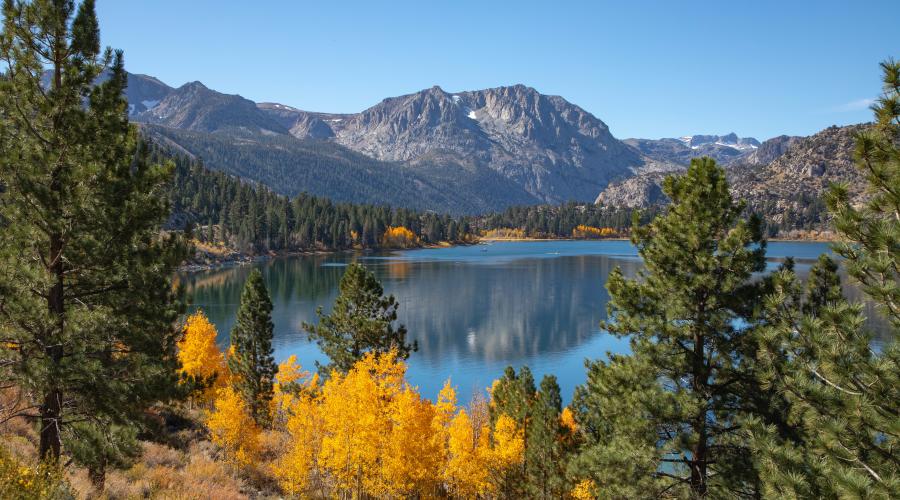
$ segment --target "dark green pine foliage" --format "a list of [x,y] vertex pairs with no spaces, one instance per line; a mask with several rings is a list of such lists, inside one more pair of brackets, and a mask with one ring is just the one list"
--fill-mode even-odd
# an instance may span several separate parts
[[67,451],[80,463],[92,464],[88,469],[89,477],[99,492],[104,490],[106,470],[113,468],[125,468],[132,465],[135,457],[140,456],[142,449],[137,437],[138,430],[133,426],[126,426],[112,425],[106,428],[102,428],[88,423],[74,423],[69,430],[72,437],[67,443]]
[[632,354],[588,363],[588,382],[577,389],[573,405],[584,443],[569,472],[577,479],[593,479],[610,497],[704,496],[727,497],[754,496],[756,479],[737,419],[746,406],[757,404],[743,396],[756,390],[743,361],[752,353],[754,314],[752,306],[759,302],[765,280],[751,283],[751,276],[765,268],[765,246],[758,218],[742,219],[743,205],[732,200],[723,170],[710,158],[693,159],[685,175],[666,178],[663,189],[673,204],[647,226],[633,228],[632,238],[646,267],[635,279],[627,279],[618,268],[611,273],[607,285],[611,298],[608,306],[609,320],[601,326],[613,334],[630,337]]
[[833,306],[843,301],[843,296],[840,278],[837,273],[838,269],[837,263],[827,255],[823,254],[818,259],[816,264],[811,268],[806,287],[806,298],[803,306],[803,312],[814,316],[825,307]]
[[766,301],[770,326],[764,330],[764,343],[758,357],[769,385],[782,394],[787,402],[795,436],[786,436],[775,427],[755,420],[749,427],[754,439],[765,493],[773,497],[840,498],[900,498],[900,463],[897,438],[900,433],[900,349],[896,346],[900,328],[900,275],[900,150],[900,64],[890,61],[883,63],[885,93],[875,106],[876,125],[857,137],[856,162],[868,178],[870,198],[863,208],[852,208],[844,186],[834,187],[827,200],[839,235],[846,241],[834,247],[843,258],[848,272],[888,322],[887,342],[873,345],[873,336],[866,329],[862,305],[849,303],[839,295],[839,282],[833,263],[822,260],[812,270],[805,300],[795,275],[783,272],[776,281],[775,293]]
[[461,218],[377,205],[333,202],[327,198],[301,194],[293,198],[282,196],[265,187],[245,182],[222,172],[207,169],[202,162],[156,147],[153,154],[160,159],[173,158],[176,164],[175,179],[170,190],[175,216],[170,224],[173,229],[183,229],[185,221],[195,223],[203,228],[195,234],[202,242],[223,243],[244,252],[259,252],[289,250],[339,250],[355,248],[381,248],[383,234],[389,225],[407,227],[425,243],[449,242],[462,243],[472,240],[472,228]]
[[[4,386],[20,388],[24,403],[10,412],[36,421],[40,435],[39,454],[54,461],[67,449],[99,482],[106,465],[135,450],[122,444],[118,429],[140,426],[151,403],[178,396],[175,322],[180,312],[170,280],[188,250],[178,239],[160,236],[160,226],[168,214],[164,187],[171,178],[172,166],[152,164],[135,128],[129,124],[123,92],[126,84],[122,52],[101,51],[94,1],[37,1],[29,2],[4,1],[0,51],[4,65],[0,79],[0,225],[0,376]],[[95,453],[75,453],[88,442],[93,443]]]
[[[633,209],[609,207],[597,204],[570,202],[558,206],[542,205],[516,206],[510,207],[501,212],[465,218],[467,224],[480,230],[487,230],[503,228],[521,228],[528,237],[572,238],[572,229],[581,224],[596,227],[611,227],[620,232],[628,231],[632,219]],[[658,213],[659,207],[653,206],[638,215],[642,222],[648,222]]]
[[352,262],[347,268],[339,284],[339,294],[330,313],[325,315],[321,306],[317,310],[318,324],[303,323],[303,327],[309,335],[310,340],[315,340],[322,351],[330,360],[327,365],[316,364],[321,374],[326,377],[333,369],[345,373],[367,352],[383,353],[395,349],[399,359],[404,360],[417,349],[417,343],[406,344],[406,326],[394,327],[399,305],[392,295],[385,296],[383,288],[373,273],[361,265]]
[[228,358],[228,366],[233,376],[233,385],[247,404],[254,419],[262,425],[268,425],[270,420],[270,403],[273,397],[273,384],[277,369],[273,356],[272,342],[273,334],[273,323],[271,318],[272,304],[260,270],[254,270],[247,279],[242,294],[235,325],[230,334],[233,351]]
[[489,408],[491,421],[493,425],[500,415],[505,415],[515,420],[526,436],[525,445],[525,459],[520,467],[515,467],[505,473],[501,482],[500,489],[503,495],[508,498],[524,498],[528,493],[527,472],[534,467],[529,465],[529,442],[527,437],[530,433],[530,426],[535,399],[537,394],[534,378],[528,366],[523,366],[517,375],[513,367],[508,366],[500,379],[496,380],[491,389],[491,404]]
[[565,471],[566,459],[564,445],[565,431],[560,424],[560,414],[562,410],[562,401],[556,377],[552,375],[545,375],[533,400],[530,420],[528,422],[526,439],[527,445],[525,460],[526,466],[527,490],[529,498],[548,499],[564,498],[571,487],[566,480]]

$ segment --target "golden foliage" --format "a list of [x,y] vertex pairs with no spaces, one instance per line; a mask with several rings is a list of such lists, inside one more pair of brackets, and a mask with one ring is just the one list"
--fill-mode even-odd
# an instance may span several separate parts
[[419,239],[412,231],[405,227],[401,226],[394,227],[392,226],[387,229],[382,237],[382,245],[386,247],[397,248],[407,248],[417,246],[419,245]]
[[617,235],[616,230],[610,227],[599,228],[585,225],[577,225],[572,232],[572,237],[578,239],[592,239],[597,238],[612,237]]
[[204,402],[211,401],[217,390],[227,385],[227,367],[224,356],[216,344],[217,331],[201,310],[187,318],[183,332],[183,336],[178,345],[178,358],[181,366],[180,371],[186,375],[207,381],[211,384],[197,397]]
[[290,445],[286,454],[281,457],[273,467],[273,472],[283,490],[289,495],[300,496],[310,488],[311,478],[317,475],[318,469],[317,461],[321,449],[322,429],[322,422],[318,408],[319,403],[313,395],[308,395],[294,399],[290,408],[290,415],[287,421],[287,428],[290,438]]
[[574,418],[574,414],[569,407],[565,407],[560,414],[559,421],[560,419],[560,424],[563,428],[567,429],[570,434],[576,433],[578,427],[576,422]]
[[572,490],[570,495],[573,500],[593,500],[599,497],[595,494],[596,484],[591,480],[585,479],[576,484]]
[[290,443],[288,450],[273,467],[273,473],[286,493],[297,496],[309,495],[395,497],[435,496],[445,489],[463,497],[492,494],[497,490],[492,481],[501,472],[522,461],[524,450],[523,432],[510,417],[500,416],[493,434],[487,418],[472,419],[466,411],[458,408],[455,391],[448,381],[433,404],[405,382],[406,367],[394,351],[386,354],[368,353],[346,374],[334,372],[320,389],[312,388],[315,378],[303,382],[304,389],[290,402],[287,421]]
[[0,447],[0,498],[16,500],[55,498],[61,497],[66,488],[61,469],[48,464],[41,464],[37,466],[32,466],[19,462],[4,448]]
[[287,421],[289,414],[301,392],[312,390],[318,385],[318,375],[311,376],[309,372],[303,370],[301,366],[297,361],[295,355],[291,355],[288,359],[279,364],[273,386],[273,398],[271,402],[271,411],[274,422],[282,424]]
[[212,442],[221,448],[224,452],[228,461],[239,466],[246,466],[253,462],[259,451],[259,439],[261,431],[252,417],[246,404],[237,392],[230,385],[217,390],[213,410],[207,417],[206,425],[210,432]]
[[491,444],[490,426],[486,423],[480,425],[470,417],[465,410],[460,410],[451,422],[448,431],[448,459],[443,478],[450,492],[460,498],[471,498],[497,494],[497,485],[493,480],[500,477],[514,465],[521,464],[524,458],[524,434],[513,419],[503,414],[497,420]]
[[524,229],[518,228],[498,228],[482,232],[482,237],[488,239],[523,239],[527,237]]
[[524,458],[524,449],[525,447],[523,430],[519,428],[515,420],[507,415],[500,415],[497,420],[494,431],[494,445],[489,454],[490,459],[489,463],[493,472],[498,475],[503,472],[516,465],[521,464]]

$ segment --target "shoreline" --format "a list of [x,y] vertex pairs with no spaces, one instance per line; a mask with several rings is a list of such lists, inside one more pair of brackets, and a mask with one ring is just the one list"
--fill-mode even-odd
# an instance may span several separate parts
[[[330,255],[344,253],[367,253],[381,251],[396,251],[426,249],[451,248],[461,246],[467,246],[498,242],[592,241],[630,241],[630,238],[623,237],[588,239],[580,238],[510,238],[490,237],[492,238],[482,238],[472,243],[459,243],[451,244],[447,242],[413,247],[399,248],[322,250],[286,251],[255,255],[242,254],[234,252],[235,258],[200,263],[193,261],[176,267],[176,273],[192,273],[237,267],[263,262],[277,258],[322,255]],[[801,238],[766,238],[767,242],[806,243],[839,243],[837,239]]]

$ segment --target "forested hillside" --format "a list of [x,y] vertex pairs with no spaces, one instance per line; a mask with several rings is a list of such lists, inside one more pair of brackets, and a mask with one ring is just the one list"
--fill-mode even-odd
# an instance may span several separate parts
[[[245,253],[261,253],[270,251],[339,250],[358,248],[404,247],[441,242],[461,243],[473,240],[468,220],[407,209],[393,209],[385,205],[337,203],[325,198],[303,194],[290,198],[273,192],[266,187],[244,181],[224,173],[206,169],[202,162],[183,155],[172,155],[157,147],[155,154],[161,162],[171,158],[177,168],[170,189],[173,213],[168,225],[171,230],[189,228],[200,242],[221,243]],[[409,229],[413,236],[403,240],[384,241],[390,227]]]

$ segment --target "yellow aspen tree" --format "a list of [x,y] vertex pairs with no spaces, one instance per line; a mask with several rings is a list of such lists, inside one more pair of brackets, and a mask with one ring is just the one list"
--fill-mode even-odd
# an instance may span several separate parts
[[486,426],[477,433],[465,409],[461,409],[450,423],[448,430],[448,459],[443,478],[449,492],[454,496],[461,498],[475,498],[493,491],[493,486],[490,481],[490,473],[485,459],[489,456],[490,445]]
[[404,248],[418,245],[419,241],[418,237],[412,231],[405,227],[401,226],[389,227],[385,232],[382,238],[382,244],[387,247],[393,247]]
[[[292,496],[303,497],[313,496],[310,491],[314,486],[314,482],[319,475],[318,458],[320,453],[323,434],[323,424],[319,407],[320,400],[311,390],[292,400],[286,427],[291,439],[291,443],[286,454],[277,461],[273,468],[273,473],[284,492]],[[310,383],[315,384],[315,377]]]
[[406,366],[397,360],[395,351],[384,354],[368,353],[344,376],[335,371],[324,385],[321,408],[324,433],[319,459],[322,468],[327,470],[329,476],[337,490],[359,496],[366,494],[378,497],[384,496],[388,489],[380,469],[380,460],[384,453],[391,426],[388,403],[401,388]]
[[493,446],[488,453],[488,461],[495,475],[499,475],[517,465],[521,465],[524,459],[525,444],[523,430],[519,428],[515,420],[507,415],[503,414],[497,418],[493,434]]
[[207,387],[196,397],[203,402],[208,402],[212,400],[217,390],[227,384],[227,368],[223,354],[216,344],[217,332],[214,325],[212,325],[201,310],[188,317],[184,327],[182,339],[178,343],[178,359],[181,365],[180,372],[205,383]]
[[456,392],[448,379],[438,395],[437,400],[434,406],[434,415],[431,428],[431,439],[437,448],[440,455],[439,459],[441,464],[439,474],[440,478],[444,476],[448,457],[447,443],[449,436],[449,426],[457,410],[457,399]]
[[288,359],[279,364],[273,385],[273,398],[270,403],[273,422],[282,425],[287,421],[289,412],[293,407],[300,391],[307,391],[316,386],[317,377],[310,378],[310,373],[303,370],[295,355],[291,355]]
[[214,402],[214,408],[208,415],[206,424],[211,436],[212,442],[223,450],[228,461],[242,468],[252,463],[260,451],[259,439],[261,431],[252,417],[246,404],[239,394],[230,385],[218,390]]
[[391,430],[386,443],[385,453],[381,460],[383,475],[389,496],[408,498],[420,493],[436,492],[439,482],[439,475],[442,464],[443,446],[432,438],[432,424],[436,417],[435,407],[431,402],[421,397],[414,388],[407,386],[390,401]]

